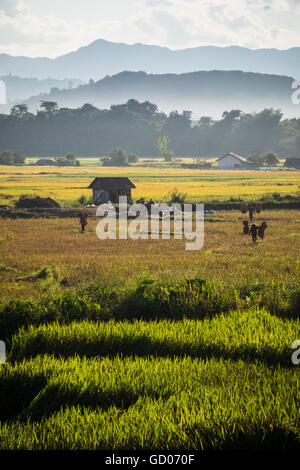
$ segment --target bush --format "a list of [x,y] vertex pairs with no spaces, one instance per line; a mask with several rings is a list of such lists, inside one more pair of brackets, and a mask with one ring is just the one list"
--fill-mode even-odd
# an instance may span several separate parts
[[[15,300],[0,308],[0,323],[1,339],[9,342],[12,335],[21,327],[26,327],[31,324],[36,325],[57,321],[61,324],[67,324],[75,320],[106,321],[111,319],[120,320],[128,319],[153,320],[165,319],[180,320],[184,318],[195,319],[202,319],[239,309],[264,308],[274,315],[287,318],[299,318],[300,298],[300,283],[288,284],[277,282],[235,286],[213,281],[200,279],[192,279],[173,285],[150,279],[145,279],[133,292],[118,288],[104,288],[96,284],[92,284],[73,294],[69,293],[55,297],[49,294],[46,299],[37,304]],[[54,269],[44,268],[35,274],[35,280],[43,282],[58,282],[61,274]]]
[[266,165],[270,166],[274,166],[278,165],[279,161],[278,155],[274,152],[269,152],[265,154],[264,153],[264,158]]
[[184,318],[195,318],[199,319],[219,313],[228,311],[237,307],[236,297],[233,289],[226,288],[220,283],[198,279],[192,279],[173,286],[160,282],[156,282],[152,280],[146,280],[138,287],[134,293],[128,296],[122,306],[122,311],[127,316],[139,314],[142,319],[151,319],[170,318],[178,320]]
[[65,157],[59,157],[55,159],[58,166],[80,166],[80,161],[76,159],[75,155],[71,153],[67,153]]
[[267,166],[274,166],[278,165],[280,161],[279,160],[278,155],[274,152],[267,152],[269,153],[261,154],[253,154],[248,158],[249,162],[254,163],[260,166],[266,165]]
[[182,204],[185,202],[187,195],[187,193],[182,193],[177,190],[177,188],[174,188],[174,190],[170,191],[169,196],[169,203],[175,203]]
[[122,149],[114,148],[108,155],[108,159],[109,159],[108,163],[110,163],[110,166],[128,166],[128,153],[126,152]]
[[138,157],[136,155],[129,153],[122,149],[116,148],[114,148],[107,156],[99,159],[102,166],[128,166],[130,162],[131,163],[135,163],[138,161]]
[[83,207],[89,204],[93,204],[93,197],[91,196],[82,195],[78,198],[78,202],[81,207]]
[[138,157],[134,154],[129,154],[128,158],[128,162],[130,163],[134,163],[138,162]]
[[25,160],[25,158],[19,155],[11,150],[7,150],[0,152],[0,164],[3,165],[11,165],[24,164]]
[[92,204],[94,203],[93,198],[92,196],[81,195],[79,198],[72,201],[68,201],[68,207],[74,207],[72,208],[80,207],[84,207],[87,205]]
[[72,153],[67,153],[65,157],[65,159],[69,161],[74,162],[76,161],[75,155]]
[[38,315],[37,306],[29,302],[24,302],[17,299],[9,302],[0,312],[0,324],[1,338],[7,342],[10,338],[12,334],[16,332],[19,328],[28,326],[30,324],[36,324],[36,320]]

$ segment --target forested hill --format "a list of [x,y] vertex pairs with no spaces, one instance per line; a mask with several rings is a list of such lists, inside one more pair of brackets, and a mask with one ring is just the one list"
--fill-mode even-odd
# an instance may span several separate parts
[[0,114],[0,150],[9,149],[24,156],[60,156],[70,152],[78,156],[104,156],[114,147],[122,148],[139,156],[151,156],[159,154],[154,142],[161,136],[168,136],[170,142],[169,147],[177,156],[219,156],[230,151],[246,156],[253,152],[258,153],[273,151],[284,157],[300,154],[300,119],[283,119],[281,111],[270,109],[266,109],[258,113],[243,113],[237,109],[224,111],[221,119],[214,120],[204,115],[194,126],[191,119],[191,112],[185,111],[181,113],[174,111],[168,114],[159,112],[157,106],[149,101],[141,102],[132,99],[122,105],[112,105],[110,109],[99,109],[88,103],[77,109],[59,108],[55,102],[47,101],[42,103],[37,114],[29,113],[25,105],[14,106],[10,115]]
[[269,49],[251,49],[235,46],[224,47],[204,46],[179,50],[172,50],[168,48],[153,45],[116,43],[99,39],[83,47],[53,59],[45,57],[32,58],[28,57],[15,57],[5,54],[0,54],[0,69],[2,74],[10,73],[24,77],[53,78],[65,78],[76,77],[86,81],[91,78],[95,80],[101,79],[107,74],[111,75],[126,70],[138,71],[143,70],[149,73],[159,74],[168,73],[182,73],[200,70],[239,70],[291,76],[300,80],[300,48],[293,48],[285,50]]
[[220,117],[223,110],[240,109],[246,112],[258,111],[265,108],[281,108],[284,114],[289,117],[300,117],[300,105],[293,104],[291,98],[293,92],[292,85],[294,80],[289,77],[237,71],[201,71],[177,75],[173,74],[154,75],[143,72],[124,72],[115,75],[108,76],[101,80],[74,88],[61,90],[55,89],[49,94],[39,95],[25,102],[31,111],[38,109],[41,100],[55,101],[62,107],[79,107],[86,103],[90,103],[103,109],[108,107],[112,104],[122,103],[132,98],[142,101],[146,100],[156,103],[161,111],[168,112],[174,109],[181,110],[190,109],[198,117],[204,114],[209,116]]

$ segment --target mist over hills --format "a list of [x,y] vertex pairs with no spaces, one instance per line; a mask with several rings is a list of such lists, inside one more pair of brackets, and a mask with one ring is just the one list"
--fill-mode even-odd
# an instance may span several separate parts
[[269,49],[260,49],[254,50],[237,46],[222,47],[210,46],[203,46],[179,50],[172,50],[166,47],[138,44],[131,45],[106,41],[100,38],[88,45],[53,59],[44,57],[38,58],[16,57],[5,54],[0,54],[0,74],[5,75],[10,73],[22,77],[53,78],[62,79],[73,77],[86,81],[90,79],[98,80],[107,75],[116,74],[124,70],[137,71],[143,70],[148,73],[157,74],[174,73],[178,74],[202,70],[238,70],[291,76],[300,80],[300,47],[285,50]]
[[219,118],[224,110],[239,109],[245,112],[259,111],[265,108],[281,109],[286,116],[295,117],[300,116],[300,105],[293,104],[291,100],[293,78],[289,77],[238,71],[203,71],[181,74],[148,74],[144,72],[125,72],[110,76],[108,76],[101,80],[71,89],[54,89],[50,93],[37,96],[25,101],[31,111],[35,111],[39,108],[41,100],[58,102],[59,107],[77,108],[86,103],[90,103],[101,109],[109,108],[113,104],[123,103],[132,98],[141,101],[150,101],[157,104],[160,110],[167,112],[177,109],[178,111],[189,110],[193,112],[195,118],[201,115],[207,115]]
[[7,102],[6,107],[1,107],[2,113],[5,109],[8,113],[12,105],[18,102],[27,99],[32,96],[44,93],[50,92],[51,89],[56,88],[61,89],[66,88],[66,89],[74,87],[84,83],[83,81],[76,79],[66,79],[62,80],[49,78],[45,79],[40,79],[31,77],[29,78],[25,78],[9,74],[10,75],[0,76],[0,80],[4,81],[6,88],[6,100]]

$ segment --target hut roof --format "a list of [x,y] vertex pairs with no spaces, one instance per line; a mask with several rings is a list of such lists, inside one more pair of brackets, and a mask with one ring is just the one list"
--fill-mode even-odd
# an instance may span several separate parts
[[57,163],[51,159],[42,158],[38,160],[33,164],[38,165],[53,165]]
[[230,152],[225,155],[217,159],[217,161],[219,161],[225,158],[226,157],[230,156],[240,161],[245,163],[246,161],[247,163],[247,159],[245,159],[245,158],[238,155],[232,152]]
[[96,177],[89,186],[88,188],[95,189],[111,190],[135,188],[135,185],[126,177]]

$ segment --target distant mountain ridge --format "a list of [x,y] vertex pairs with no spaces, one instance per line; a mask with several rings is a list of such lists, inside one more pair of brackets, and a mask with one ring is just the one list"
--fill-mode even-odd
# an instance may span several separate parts
[[290,76],[296,79],[300,79],[300,47],[295,47],[287,50],[267,49],[258,49],[254,50],[237,46],[220,47],[214,46],[203,46],[179,50],[174,50],[164,47],[140,44],[139,43],[131,45],[106,41],[102,39],[98,39],[90,44],[79,49],[53,59],[44,57],[38,58],[16,57],[5,54],[0,54],[0,75],[13,74],[22,77],[28,77],[64,79],[74,77],[85,81],[89,79],[99,80],[107,75],[116,74],[124,70],[137,71],[141,70],[154,74],[174,73],[178,74],[202,70],[239,70],[247,72],[263,73]]
[[51,89],[56,88],[60,89],[64,88],[68,89],[79,85],[84,83],[83,81],[76,79],[67,79],[63,80],[55,79],[47,78],[49,79],[24,78],[12,75],[8,75],[4,76],[0,76],[0,80],[4,82],[6,86],[6,93],[7,107],[14,104],[15,101],[25,100],[32,96],[39,95],[37,94],[50,92]]
[[286,116],[295,117],[300,117],[300,105],[293,105],[291,99],[293,78],[282,76],[236,71],[202,71],[183,74],[148,74],[144,72],[124,72],[112,76],[108,76],[101,80],[84,85],[68,90],[54,90],[50,93],[37,96],[25,102],[32,112],[38,109],[41,100],[54,101],[61,107],[77,108],[88,102],[101,109],[109,108],[113,104],[123,103],[132,98],[141,101],[150,101],[158,105],[159,109],[165,112],[169,112],[173,110],[191,110],[196,117],[201,115],[218,116],[225,110],[238,109],[244,112],[260,111],[265,108],[282,109]]

